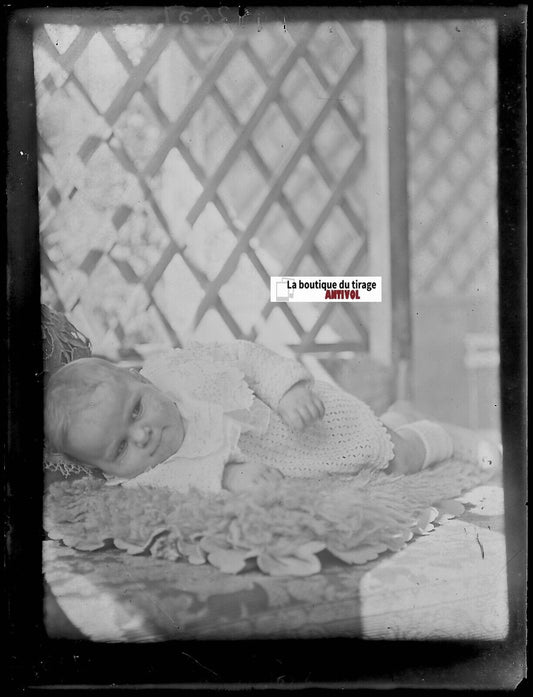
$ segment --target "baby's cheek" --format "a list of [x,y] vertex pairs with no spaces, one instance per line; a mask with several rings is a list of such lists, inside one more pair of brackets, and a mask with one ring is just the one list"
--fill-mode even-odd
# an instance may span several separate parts
[[164,415],[168,418],[169,417],[174,417],[176,413],[176,407],[173,402],[169,400],[164,399],[159,402],[158,406],[160,414]]
[[179,416],[175,408],[168,407],[164,412],[161,418],[169,425],[169,429],[174,433],[175,433],[179,430],[178,425],[179,427]]
[[164,420],[168,420],[169,409],[166,403],[159,399],[157,400],[153,400],[150,406],[150,410],[152,417],[156,422],[160,422]]

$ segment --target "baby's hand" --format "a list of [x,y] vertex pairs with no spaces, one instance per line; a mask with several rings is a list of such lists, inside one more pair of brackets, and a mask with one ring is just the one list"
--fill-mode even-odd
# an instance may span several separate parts
[[224,488],[232,492],[237,493],[254,489],[263,483],[279,481],[284,476],[278,471],[272,468],[244,462],[232,462],[225,466],[222,483]]
[[281,399],[278,406],[278,413],[286,424],[297,430],[302,430],[308,426],[323,418],[325,412],[325,408],[321,398],[304,383],[298,383],[289,389]]

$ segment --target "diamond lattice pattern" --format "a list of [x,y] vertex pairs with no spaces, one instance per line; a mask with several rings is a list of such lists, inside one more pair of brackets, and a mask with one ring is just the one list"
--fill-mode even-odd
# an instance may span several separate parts
[[[40,154],[39,173],[43,301],[67,313],[102,353],[114,353],[142,344],[179,346],[192,339],[264,339],[269,336],[300,351],[368,350],[367,314],[352,306],[269,303],[269,275],[351,275],[367,273],[367,234],[365,134],[364,56],[361,23],[298,23],[284,29],[271,22],[249,30],[223,22],[163,25],[84,26],[44,25],[35,32],[34,48]],[[407,28],[411,215],[414,290],[437,292],[471,288],[485,273],[495,245],[494,84],[494,36],[489,27],[468,22],[472,41],[455,42],[455,26],[425,23]]]
[[104,28],[45,25],[36,32],[34,44],[40,148],[40,202],[44,301],[68,313],[101,351],[108,352],[148,343],[180,345],[192,339],[245,337],[252,340],[273,334],[279,342],[312,350],[341,341],[345,347],[363,351],[368,345],[367,327],[355,310],[336,314],[319,304],[297,309],[269,303],[269,275],[329,275],[365,273],[367,235],[361,191],[365,172],[361,79],[356,80],[364,65],[360,26],[333,24],[299,23],[287,31],[266,22],[257,33],[227,24],[125,25]]
[[409,179],[412,290],[416,294],[446,296],[493,292],[497,285],[496,250],[497,240],[496,79],[495,26],[492,22],[468,21],[469,22],[412,23],[407,26],[407,80],[409,119],[408,141],[410,162]]

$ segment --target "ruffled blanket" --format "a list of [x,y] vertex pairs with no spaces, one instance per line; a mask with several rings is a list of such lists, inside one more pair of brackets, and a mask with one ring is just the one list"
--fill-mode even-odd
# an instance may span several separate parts
[[362,472],[356,475],[330,475],[321,479],[282,479],[264,484],[255,491],[238,494],[226,492],[211,496],[194,490],[185,495],[162,488],[130,489],[106,486],[104,482],[90,477],[52,484],[45,497],[44,526],[49,537],[79,550],[98,550],[111,544],[131,554],[150,554],[156,557],[198,564],[209,563],[226,573],[237,573],[255,564],[267,575],[311,575],[321,570],[320,553],[326,551],[348,564],[360,564],[376,558],[381,553],[399,551],[414,535],[427,533],[443,520],[463,513],[462,504],[450,500],[488,479],[488,475],[469,463],[452,460],[412,475],[387,475],[380,472]]

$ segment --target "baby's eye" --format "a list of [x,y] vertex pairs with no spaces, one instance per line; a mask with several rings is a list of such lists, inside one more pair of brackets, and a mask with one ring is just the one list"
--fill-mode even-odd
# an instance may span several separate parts
[[140,399],[136,404],[132,412],[132,418],[137,418],[142,412],[142,402]]

